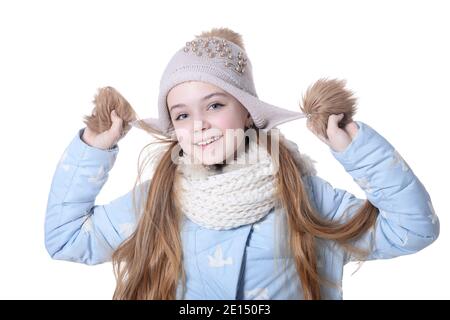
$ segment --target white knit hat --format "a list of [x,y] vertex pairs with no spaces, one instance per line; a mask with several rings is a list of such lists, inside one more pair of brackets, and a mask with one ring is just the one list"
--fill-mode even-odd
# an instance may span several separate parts
[[275,106],[258,99],[254,84],[252,72],[252,65],[243,48],[232,42],[220,37],[214,36],[202,37],[198,36],[193,40],[188,42],[174,54],[164,71],[160,83],[160,89],[158,105],[159,118],[150,118],[134,120],[131,125],[143,129],[147,124],[165,136],[173,137],[174,130],[167,107],[167,95],[171,88],[183,82],[190,81],[200,81],[209,83],[218,87],[235,97],[249,112],[256,127],[264,131],[268,131],[279,124],[306,117],[305,113],[292,111]]

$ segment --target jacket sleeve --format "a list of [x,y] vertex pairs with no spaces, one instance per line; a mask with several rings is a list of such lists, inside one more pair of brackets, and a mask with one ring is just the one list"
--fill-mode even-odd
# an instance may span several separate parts
[[[360,121],[356,121],[359,128],[358,132],[348,147],[343,152],[336,152],[330,147],[331,152],[358,185],[364,190],[366,197],[379,211],[375,225],[352,243],[358,247],[370,251],[367,260],[386,259],[417,252],[434,242],[439,235],[440,229],[439,220],[434,211],[430,197],[425,188],[405,161],[390,143],[372,128],[368,125]],[[349,192],[332,186],[329,182],[317,176],[308,176],[309,181],[312,188],[314,203],[319,213],[329,219],[336,221],[347,221],[367,199],[359,199]],[[344,264],[358,259],[348,253],[344,253]]]
[[[109,150],[104,150],[89,146],[81,140],[84,128],[79,130],[63,154],[56,168],[52,181],[48,199],[45,220],[45,245],[48,252],[53,259],[64,260],[87,264],[97,264],[109,261],[114,250],[134,231],[138,216],[134,209],[133,198],[133,190],[122,196],[104,205],[95,205],[95,199],[108,178],[108,174],[114,164],[119,150],[118,145]],[[149,182],[147,181],[138,185],[136,195],[136,204],[139,204]]]

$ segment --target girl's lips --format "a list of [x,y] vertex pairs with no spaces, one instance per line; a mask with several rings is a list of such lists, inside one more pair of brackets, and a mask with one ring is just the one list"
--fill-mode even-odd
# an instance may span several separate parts
[[203,150],[207,148],[212,145],[218,141],[220,141],[221,140],[223,136],[220,136],[220,138],[216,140],[211,143],[204,145],[194,145],[197,147],[201,148]]

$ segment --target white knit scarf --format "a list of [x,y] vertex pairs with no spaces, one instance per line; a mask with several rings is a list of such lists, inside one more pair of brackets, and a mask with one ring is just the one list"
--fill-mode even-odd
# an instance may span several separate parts
[[[248,151],[239,153],[235,161],[227,164],[220,170],[212,166],[207,166],[192,163],[188,156],[181,156],[177,167],[176,192],[180,210],[192,221],[208,229],[225,230],[256,222],[268,214],[273,207],[279,204],[276,195],[276,182],[275,167],[270,155],[264,147],[258,145],[254,139],[249,139]],[[293,156],[301,174],[316,174],[312,159],[305,155],[300,154],[296,144],[286,139],[280,132],[280,139],[286,145]]]

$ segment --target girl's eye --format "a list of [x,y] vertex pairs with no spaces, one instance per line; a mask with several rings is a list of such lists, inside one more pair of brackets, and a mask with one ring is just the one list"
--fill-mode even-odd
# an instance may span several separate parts
[[209,107],[214,106],[218,106],[220,107],[214,109],[217,109],[223,106],[223,105],[219,103],[215,103],[213,105],[212,103]]
[[[215,103],[211,104],[208,108],[208,109],[212,107],[213,106],[218,106],[215,108],[212,109],[215,110],[219,109],[223,106],[225,105],[218,103]],[[183,113],[179,115],[174,119],[177,120],[182,120],[186,118],[182,118],[180,119],[181,116],[186,115],[188,114]]]
[[175,119],[176,120],[181,120],[179,118],[181,117],[179,116],[187,115],[183,113],[183,114],[178,115]]

